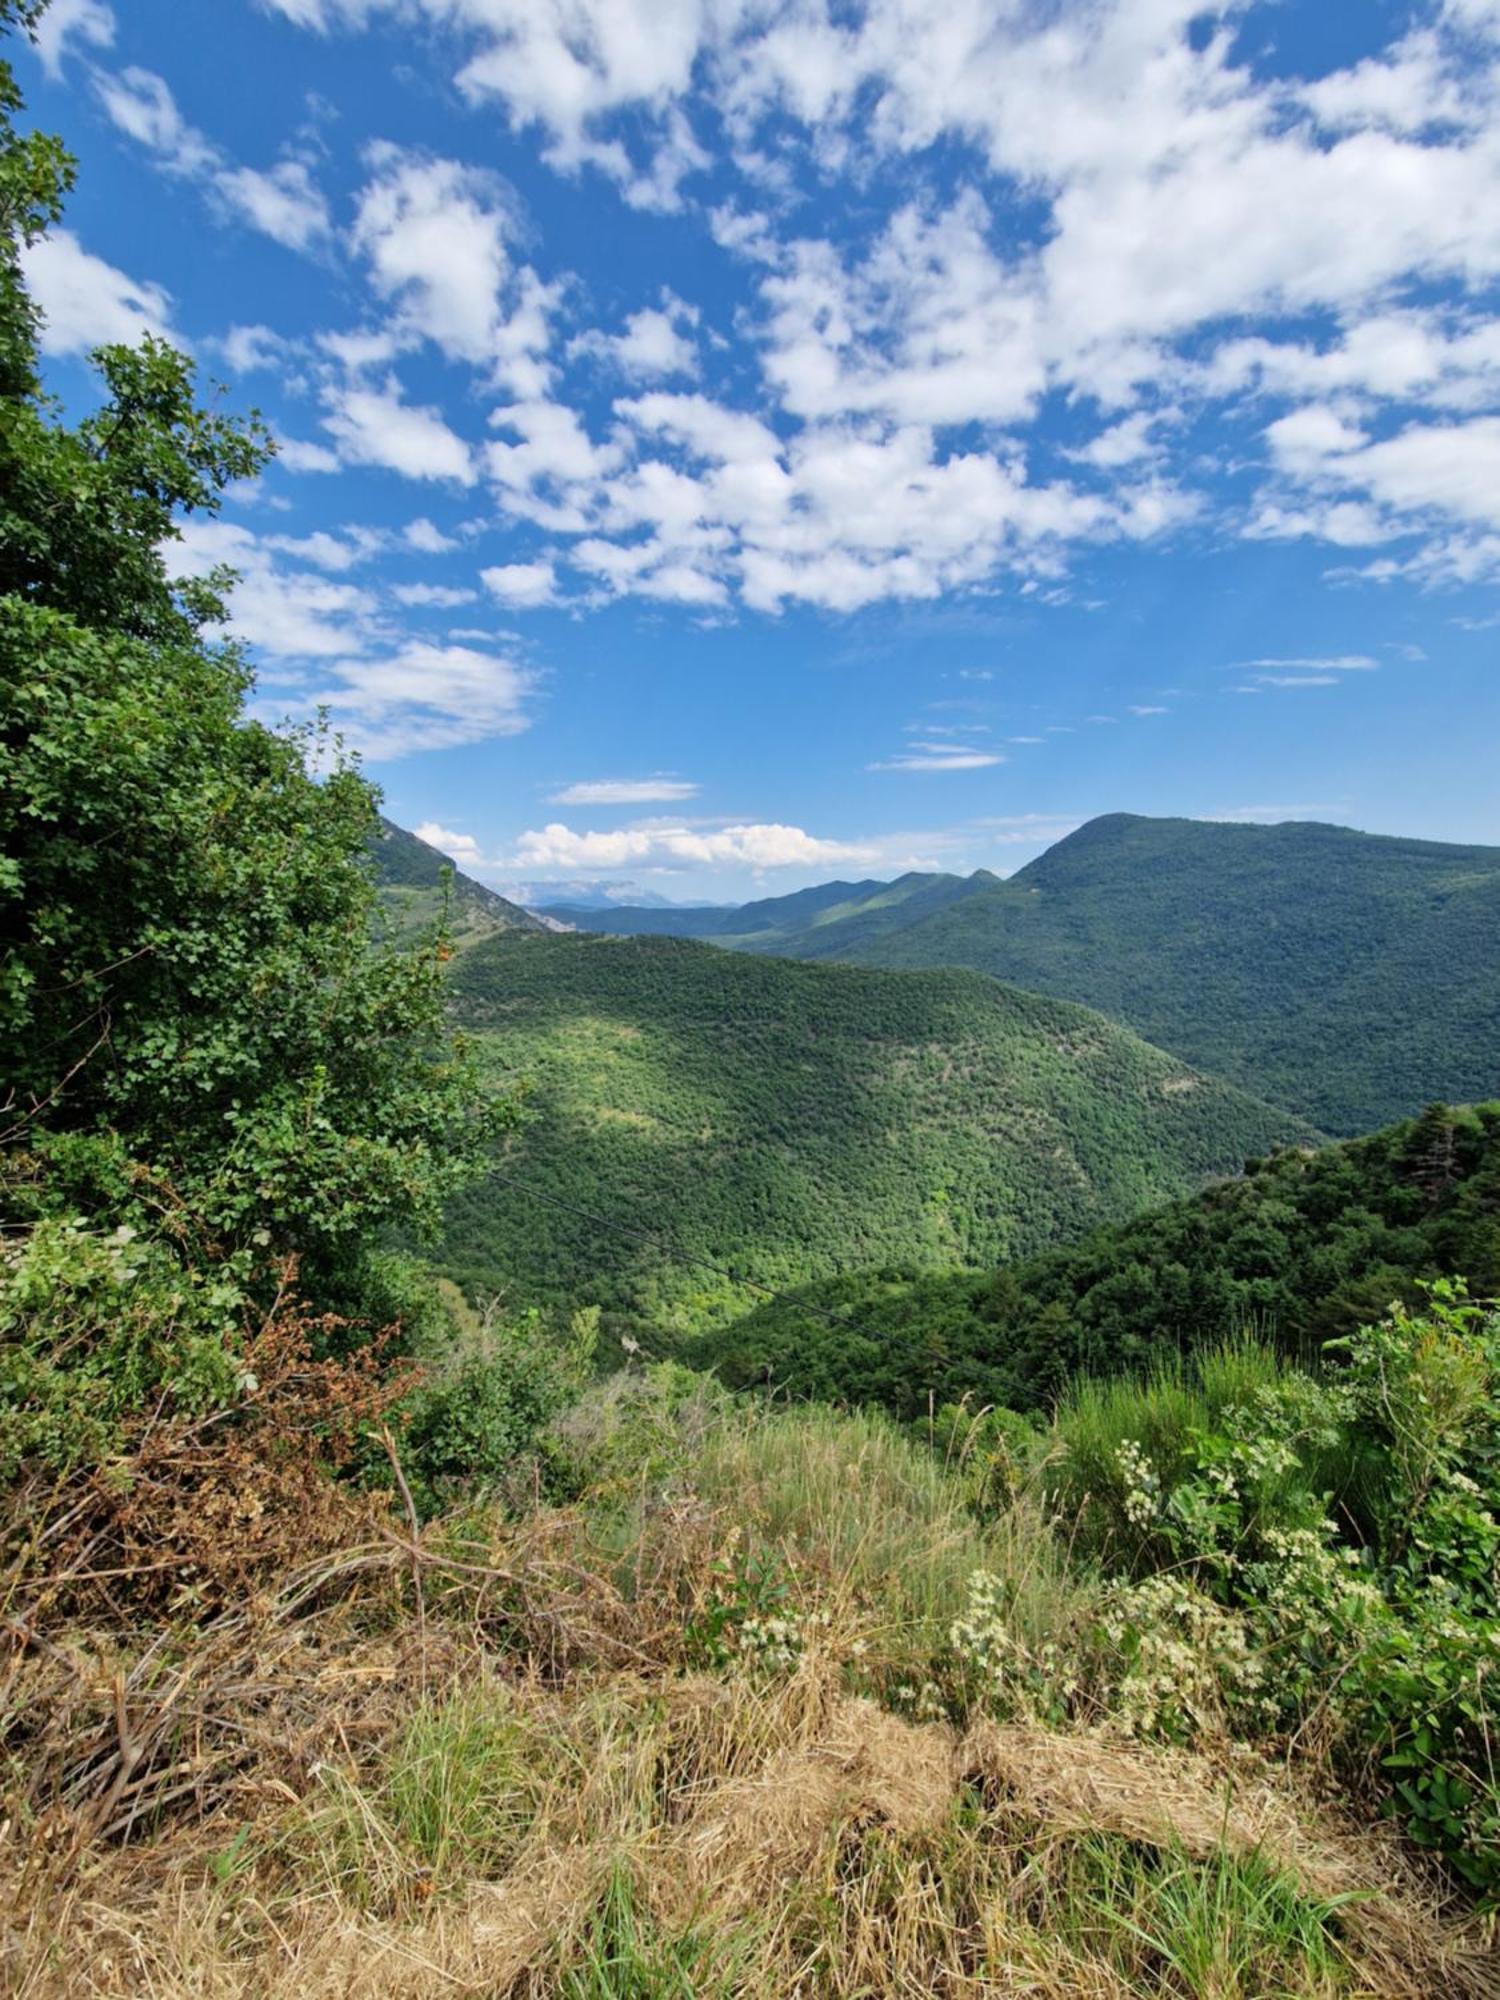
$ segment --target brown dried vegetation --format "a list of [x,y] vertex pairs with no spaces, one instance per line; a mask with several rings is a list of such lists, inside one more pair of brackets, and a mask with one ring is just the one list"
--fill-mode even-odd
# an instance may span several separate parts
[[[1147,1750],[1096,1731],[906,1722],[875,1700],[862,1661],[890,1641],[872,1581],[885,1559],[842,1537],[898,1468],[828,1415],[729,1437],[693,1412],[690,1478],[642,1477],[633,1498],[505,1517],[483,1510],[432,1523],[329,1478],[293,1440],[328,1437],[330,1409],[378,1421],[385,1392],[307,1360],[307,1342],[289,1331],[256,1359],[272,1420],[212,1443],[197,1431],[143,1435],[127,1482],[93,1481],[68,1504],[42,1495],[12,1565],[0,1707],[7,1798],[0,1844],[0,1990],[20,1997],[149,1994],[158,2000],[473,1995],[585,2000],[798,1995],[1271,1996],[1495,1996],[1500,1982],[1485,1932],[1457,1916],[1388,1838],[1320,1809],[1288,1774],[1238,1758]],[[700,1634],[732,1550],[776,1522],[807,1639],[785,1671],[701,1667]],[[969,1560],[956,1519],[933,1515],[912,1567]]]

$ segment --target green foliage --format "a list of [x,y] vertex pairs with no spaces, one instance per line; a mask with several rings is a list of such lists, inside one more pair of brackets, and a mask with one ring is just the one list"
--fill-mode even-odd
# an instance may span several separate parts
[[[317,1871],[359,1909],[404,1909],[480,1877],[500,1875],[514,1862],[544,1787],[540,1745],[497,1681],[454,1691],[419,1706],[384,1749],[376,1772],[363,1784],[336,1764],[317,1766],[317,1788],[300,1818],[287,1827],[277,1844],[294,1864]],[[213,1857],[233,1874],[246,1860],[231,1850],[228,1857]]]
[[[892,975],[747,958],[681,940],[501,935],[474,946],[453,968],[454,1009],[483,1049],[497,1082],[526,1077],[532,1117],[500,1156],[500,1170],[544,1198],[532,1201],[506,1183],[464,1195],[450,1211],[447,1264],[470,1292],[512,1285],[521,1298],[563,1303],[586,1298],[647,1342],[728,1319],[756,1302],[752,1284],[779,1287],[892,1259],[936,1271],[1024,1252],[1232,1171],[1246,1152],[1299,1134],[1295,1121],[1180,1066],[1093,1014],[963,974]],[[685,1264],[698,1257],[727,1275]]]
[[558,1988],[562,2000],[728,2000],[735,1988],[731,1942],[693,1931],[678,1937],[665,1937],[653,1919],[627,1862],[615,1864],[590,1923],[570,1954],[575,1961],[562,1974]]
[[475,1314],[452,1288],[447,1288],[452,1314],[438,1340],[417,1351],[426,1366],[422,1383],[411,1399],[404,1453],[405,1466],[424,1511],[433,1511],[456,1495],[517,1497],[519,1482],[529,1473],[540,1479],[543,1470],[536,1457],[540,1436],[579,1395],[594,1372],[598,1311],[580,1310],[562,1330],[535,1308],[507,1315],[496,1301]]
[[1012,877],[908,876],[893,884],[835,884],[735,910],[562,912],[582,928],[703,935],[745,950],[897,968],[965,967],[1101,1010],[1156,1045],[1340,1135],[1367,1131],[1435,1100],[1491,1097],[1500,1086],[1500,850],[1367,835],[1328,825],[1245,826],[1111,814],[1091,821]]
[[[106,1452],[132,1396],[177,1417],[219,1392],[232,1355],[296,1264],[300,1303],[367,1323],[410,1287],[379,1248],[383,1233],[427,1229],[498,1129],[499,1118],[444,1022],[440,939],[407,954],[372,942],[374,791],[318,730],[275,733],[246,718],[250,668],[234,646],[211,639],[227,576],[174,585],[162,557],[185,515],[215,511],[226,486],[255,472],[270,450],[264,427],[201,404],[190,361],[157,341],[97,351],[98,406],[74,424],[41,388],[36,316],[23,284],[20,255],[58,216],[73,168],[58,142],[14,131],[20,101],[11,67],[0,61],[0,921],[6,941],[0,963],[0,1200],[14,1237],[5,1265],[0,1452],[59,1465]],[[30,26],[36,9],[0,0],[0,29]]]
[[1109,1704],[1113,1719],[1144,1733],[1190,1738],[1216,1719],[1245,1737],[1315,1725],[1356,1779],[1379,1773],[1409,1834],[1491,1896],[1500,1890],[1500,1512],[1500,1312],[1470,1303],[1463,1286],[1439,1280],[1418,1313],[1399,1309],[1335,1346],[1343,1364],[1321,1378],[1281,1366],[1256,1349],[1231,1350],[1153,1384],[1075,1389],[1060,1412],[1053,1486],[1077,1548],[1093,1548],[1124,1583],[1106,1614],[1105,1631],[1120,1656]]
[[91,1230],[75,1218],[51,1219],[0,1245],[0,1483],[8,1483],[26,1461],[64,1475],[78,1465],[106,1462],[118,1448],[122,1422],[141,1407],[168,1399],[179,1412],[195,1413],[232,1400],[240,1384],[231,1344],[239,1329],[241,1299],[236,1286],[212,1272],[189,1271],[167,1246],[125,1224]]
[[772,1382],[796,1395],[879,1403],[907,1420],[922,1417],[931,1401],[1047,1408],[1073,1376],[1148,1372],[1166,1356],[1210,1346],[1248,1328],[1286,1352],[1308,1354],[1379,1315],[1392,1298],[1415,1302],[1421,1282],[1449,1272],[1466,1277],[1479,1294],[1500,1293],[1500,1108],[1500,1103],[1458,1110],[1441,1106],[1372,1137],[1311,1152],[1291,1148],[1190,1199],[1097,1231],[1085,1240],[982,1276],[921,1277],[886,1269],[820,1283],[796,1299],[764,1305],[706,1343],[701,1353],[732,1385]]
[[1271,2000],[1271,1996],[1334,1995],[1349,1990],[1345,1965],[1337,1944],[1340,1898],[1316,1897],[1286,1869],[1260,1850],[1237,1851],[1224,1841],[1206,1857],[1191,1856],[1177,1846],[1154,1849],[1103,1834],[1085,1837],[1067,1848],[1060,1871],[1047,1888],[1056,1932],[1079,1949],[1098,1953],[1136,1991],[1178,1993],[1227,2000]]
[[371,888],[361,862],[374,817],[371,789],[351,768],[312,778],[307,737],[276,735],[241,719],[246,673],[235,658],[198,643],[156,643],[95,631],[14,598],[0,598],[0,727],[13,750],[0,802],[0,833],[11,879],[11,940],[0,975],[0,1016],[10,1058],[9,1139],[43,1153],[59,1133],[108,1133],[166,1184],[226,1250],[244,1249],[260,1231],[268,1257],[290,1248],[335,1254],[387,1220],[428,1221],[461,1171],[477,1097],[465,1063],[439,1046],[440,972],[436,957],[370,949]]

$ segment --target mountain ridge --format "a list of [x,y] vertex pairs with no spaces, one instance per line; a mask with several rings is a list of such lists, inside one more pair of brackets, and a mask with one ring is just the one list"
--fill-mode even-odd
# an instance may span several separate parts
[[[1350,1136],[1412,1114],[1432,1100],[1473,1101],[1500,1090],[1500,848],[1368,833],[1318,820],[1252,824],[1114,813],[1087,821],[1007,879],[990,874],[906,876],[856,900],[861,884],[835,884],[694,919],[692,933],[741,951],[894,968],[962,967],[1098,1009],[1185,1060],[1291,1109],[1325,1130]],[[624,908],[579,921],[579,928],[629,933],[634,913]],[[670,913],[654,912],[648,928],[658,933],[684,930]],[[815,921],[799,921],[799,899],[818,905]]]
[[735,1317],[759,1294],[819,1275],[903,1258],[934,1270],[995,1262],[1236,1171],[1247,1154],[1319,1137],[1306,1123],[1182,1063],[1096,1013],[960,970],[894,972],[725,952],[697,939],[498,933],[469,949],[452,971],[453,1013],[498,1078],[526,1077],[530,1118],[496,1163],[516,1188],[469,1193],[454,1205],[445,1261],[470,1292],[511,1286],[522,1300],[589,1300],[629,1319],[682,1329]]

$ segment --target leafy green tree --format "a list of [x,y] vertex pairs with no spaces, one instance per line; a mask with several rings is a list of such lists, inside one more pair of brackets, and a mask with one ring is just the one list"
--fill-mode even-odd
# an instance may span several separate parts
[[[377,824],[375,791],[319,732],[275,732],[246,717],[252,672],[240,649],[215,635],[227,574],[174,586],[161,555],[185,515],[215,511],[227,484],[255,472],[270,452],[263,426],[202,407],[190,361],[159,341],[99,349],[100,407],[74,426],[43,388],[37,359],[38,313],[23,284],[22,253],[58,217],[74,168],[57,140],[16,131],[20,100],[11,66],[0,62],[0,920],[8,939],[0,965],[0,1151],[9,1203],[25,1217],[59,1211],[167,1228],[184,1256],[211,1261],[254,1290],[290,1252],[339,1307],[360,1309],[376,1268],[366,1249],[385,1225],[429,1222],[481,1154],[494,1115],[442,1022],[441,942],[402,954],[374,942],[368,847]],[[40,11],[26,0],[0,0],[0,29],[29,29]]]

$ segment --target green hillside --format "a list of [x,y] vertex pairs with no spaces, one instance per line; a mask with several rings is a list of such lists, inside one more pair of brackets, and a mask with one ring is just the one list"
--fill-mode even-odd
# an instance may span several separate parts
[[553,926],[457,870],[445,854],[382,816],[370,847],[380,906],[396,941],[405,943],[433,930],[446,909],[452,942],[461,949],[500,930],[545,931]]
[[[930,1271],[993,1264],[1191,1189],[1271,1144],[1312,1135],[1294,1119],[1184,1065],[1093,1013],[961,972],[897,974],[751,958],[683,940],[500,934],[473,946],[454,969],[454,1007],[498,1076],[527,1078],[532,1122],[508,1144],[503,1171],[587,1215],[550,1208],[504,1185],[468,1192],[454,1209],[446,1261],[465,1284],[536,1298],[591,1302],[678,1329],[731,1317],[756,1301],[745,1285],[675,1262],[680,1251],[775,1288],[895,1260]],[[587,1219],[593,1214],[667,1242],[635,1241]]]
[[736,1385],[773,1381],[794,1395],[880,1403],[906,1418],[962,1397],[1027,1409],[1044,1404],[1080,1369],[1102,1376],[1253,1328],[1294,1352],[1310,1350],[1382,1314],[1392,1299],[1415,1302],[1418,1280],[1462,1274],[1480,1297],[1500,1294],[1500,1102],[1461,1112],[1433,1106],[1422,1118],[1312,1153],[1292,1148],[1186,1201],[1101,1229],[1078,1243],[988,1274],[919,1278],[886,1269],[828,1280],[789,1300],[760,1307],[699,1353]]
[[892,906],[876,895],[811,925],[765,913],[757,935],[723,937],[752,950],[893,967],[963,966],[1089,1006],[1127,1023],[1144,1038],[1340,1134],[1369,1130],[1437,1099],[1472,1101],[1500,1090],[1500,850],[1376,836],[1309,822],[1257,827],[1112,814],[1088,823],[1010,879],[929,877],[923,895]]

